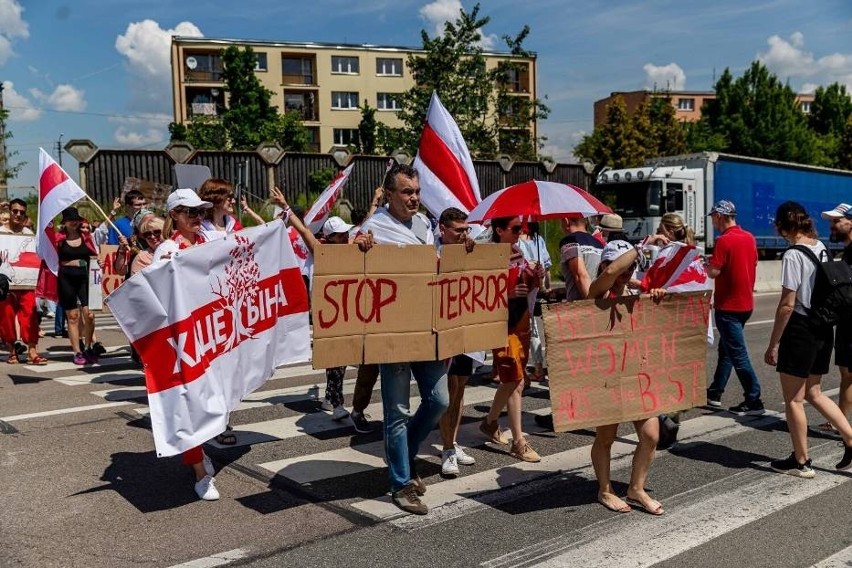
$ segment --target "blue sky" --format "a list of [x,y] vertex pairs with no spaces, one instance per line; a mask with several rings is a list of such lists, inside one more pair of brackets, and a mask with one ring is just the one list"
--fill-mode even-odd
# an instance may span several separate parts
[[[100,147],[162,148],[169,142],[166,127],[172,116],[168,51],[170,34],[255,39],[361,43],[419,46],[421,28],[434,33],[446,19],[453,19],[461,6],[469,10],[475,3],[467,0],[315,0],[311,3],[274,0],[178,2],[163,0],[0,0],[0,80],[5,84],[5,104],[12,114],[8,127],[15,134],[8,147],[29,163],[10,186],[34,186],[37,181],[38,146],[53,152],[57,139],[90,138]],[[549,138],[544,151],[560,160],[574,160],[570,150],[592,127],[593,102],[618,90],[636,90],[655,85],[706,91],[726,66],[738,76],[754,59],[761,59],[780,77],[801,93],[838,80],[852,88],[852,2],[848,0],[718,0],[711,2],[650,0],[629,2],[620,0],[483,0],[480,13],[491,17],[484,42],[500,49],[500,35],[517,33],[525,23],[532,28],[525,46],[539,54],[539,93],[548,96],[552,114],[539,128]],[[76,163],[66,154],[65,168],[74,174]]]

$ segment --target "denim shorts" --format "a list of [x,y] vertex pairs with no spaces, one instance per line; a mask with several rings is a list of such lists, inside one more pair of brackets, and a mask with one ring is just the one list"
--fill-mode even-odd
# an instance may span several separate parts
[[834,341],[833,327],[812,324],[807,316],[793,312],[782,335],[779,346],[778,363],[775,371],[805,379],[812,375],[824,375],[829,372]]

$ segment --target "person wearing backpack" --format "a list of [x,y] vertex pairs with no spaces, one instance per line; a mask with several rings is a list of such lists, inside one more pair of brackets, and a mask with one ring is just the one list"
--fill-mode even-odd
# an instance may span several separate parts
[[[835,363],[839,368],[841,379],[838,401],[838,406],[845,417],[849,419],[852,408],[852,314],[838,320],[836,329],[834,350],[835,354]],[[845,247],[842,256],[842,261],[852,268],[852,205],[841,203],[831,210],[822,212],[821,217],[830,222],[830,238],[832,242],[843,243]],[[815,432],[835,437],[839,437],[838,433],[828,421],[812,428]]]
[[822,392],[820,386],[821,376],[829,371],[831,354],[834,342],[832,324],[820,320],[816,315],[821,296],[812,294],[818,282],[819,262],[813,262],[812,257],[825,261],[830,259],[825,247],[817,238],[813,220],[800,204],[788,200],[778,207],[775,218],[775,225],[779,235],[793,245],[782,255],[782,291],[769,344],[764,356],[765,363],[776,367],[779,374],[785,405],[785,413],[794,451],[787,458],[771,461],[772,470],[803,478],[813,478],[815,474],[808,452],[807,433],[807,419],[803,401],[808,402],[834,426],[841,435],[845,447],[843,457],[834,467],[840,471],[852,467],[852,428],[834,401]]

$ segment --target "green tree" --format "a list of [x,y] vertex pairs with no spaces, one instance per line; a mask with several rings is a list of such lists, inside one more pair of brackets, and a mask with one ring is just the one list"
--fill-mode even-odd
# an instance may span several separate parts
[[838,83],[833,83],[827,87],[819,86],[814,93],[814,100],[810,106],[810,113],[808,117],[808,121],[812,129],[817,133],[822,135],[831,134],[840,137],[843,133],[847,122],[852,113],[852,99],[845,86]]
[[[13,163],[11,160],[18,155],[18,151],[7,151],[5,155],[0,154],[0,187],[5,188],[10,179],[14,179],[27,162],[21,162]],[[3,136],[4,142],[8,142],[13,136],[12,132],[5,127],[10,113],[7,109],[0,107],[0,132]],[[3,84],[0,81],[0,97],[2,97]]]
[[665,97],[651,97],[642,102],[637,110],[634,120],[639,142],[645,154],[645,159],[662,156],[669,156],[682,154],[687,151],[685,128],[678,119],[670,96],[667,92]]
[[846,122],[844,130],[839,143],[837,167],[849,170],[852,170],[852,116],[850,116]]
[[369,103],[365,98],[364,105],[360,107],[361,115],[361,120],[358,126],[358,152],[367,155],[372,155],[376,153],[377,137],[377,122],[375,116],[377,109],[370,107]]
[[[493,157],[500,149],[500,111],[511,111],[514,116],[502,117],[508,131],[516,123],[527,127],[531,117],[544,118],[550,110],[537,99],[531,100],[528,105],[519,103],[510,104],[505,100],[508,92],[509,77],[517,63],[510,58],[489,70],[481,45],[483,28],[491,19],[479,16],[480,7],[477,3],[469,13],[462,9],[456,21],[446,23],[443,34],[432,38],[425,30],[421,31],[423,54],[409,55],[407,63],[416,85],[399,96],[400,109],[398,116],[405,126],[399,133],[388,133],[392,139],[399,138],[402,148],[412,153],[416,151],[432,92],[436,92],[457,124],[473,157]],[[524,158],[534,156],[538,141],[526,141],[520,136],[505,136],[504,142]],[[514,38],[504,38],[510,50],[518,54],[525,53],[521,44],[530,31],[527,27]]]
[[715,86],[716,98],[703,109],[712,133],[724,139],[726,152],[761,158],[823,165],[816,137],[808,126],[806,117],[801,111],[795,94],[789,86],[785,85],[761,63],[756,61],[740,78],[734,79],[727,68]]
[[308,150],[310,146],[311,138],[307,129],[303,124],[301,115],[298,111],[292,110],[278,117],[277,129],[273,132],[270,140],[276,140],[285,151],[298,152],[304,152]]
[[633,120],[627,111],[626,105],[622,97],[616,95],[607,107],[607,117],[605,123],[583,138],[574,151],[578,157],[592,161],[600,169],[606,166],[617,168],[635,167],[642,165],[646,155],[639,141],[639,133],[635,127]]

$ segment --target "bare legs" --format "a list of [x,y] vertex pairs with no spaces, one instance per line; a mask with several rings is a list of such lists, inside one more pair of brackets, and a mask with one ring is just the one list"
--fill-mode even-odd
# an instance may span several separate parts
[[524,381],[520,381],[507,383],[501,383],[496,392],[491,407],[487,416],[487,423],[493,423],[498,420],[503,408],[507,408],[509,427],[511,431],[514,444],[522,446],[525,441],[521,424],[522,397]]
[[847,446],[852,446],[852,426],[836,404],[821,391],[820,383],[821,375],[812,375],[805,379],[780,372],[780,378],[785,404],[785,414],[796,460],[801,464],[808,460],[807,427],[807,419],[804,408],[804,401],[809,402],[839,433]]
[[[627,497],[637,501],[649,512],[662,511],[661,505],[647,494],[645,487],[650,467],[655,455],[656,445],[659,438],[659,420],[655,417],[633,422],[638,438],[638,444],[633,456],[631,477],[627,492]],[[614,493],[611,483],[611,448],[617,434],[618,424],[597,427],[591,451],[591,459],[599,486],[598,499],[607,507],[616,510],[623,510],[628,505]]]

